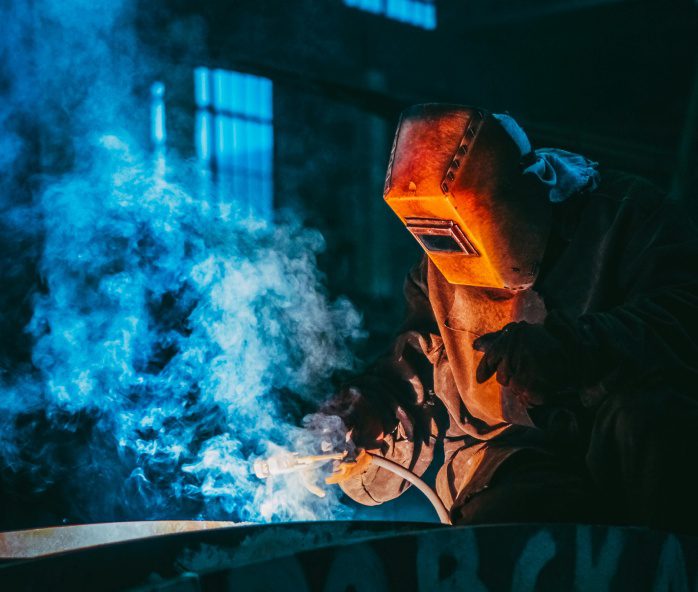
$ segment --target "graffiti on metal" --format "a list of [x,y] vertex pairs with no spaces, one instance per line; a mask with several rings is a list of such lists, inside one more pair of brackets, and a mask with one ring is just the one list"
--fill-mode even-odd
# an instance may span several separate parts
[[392,589],[430,591],[464,591],[468,592],[562,590],[597,591],[638,590],[698,592],[696,565],[698,561],[698,541],[690,538],[635,529],[582,526],[533,526],[527,527],[492,527],[444,529],[333,546],[283,554],[255,563],[234,566],[220,558],[217,570],[211,564],[211,554],[217,551],[213,548],[201,548],[187,559],[194,572],[197,562],[205,562],[209,570],[223,571],[230,590],[319,591],[346,591],[366,592]]

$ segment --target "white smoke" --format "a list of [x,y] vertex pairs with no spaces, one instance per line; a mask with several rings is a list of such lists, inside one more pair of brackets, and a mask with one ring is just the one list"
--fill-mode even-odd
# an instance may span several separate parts
[[[260,454],[299,443],[298,411],[327,395],[333,371],[353,368],[349,344],[361,336],[359,315],[347,300],[329,301],[315,261],[324,239],[287,215],[284,223],[270,224],[236,208],[233,194],[220,202],[196,190],[197,165],[168,154],[166,167],[157,164],[141,140],[147,105],[136,92],[162,67],[139,41],[133,27],[134,5],[124,2],[38,0],[27,7],[9,3],[7,32],[1,47],[3,87],[0,171],[11,177],[12,169],[27,171],[26,160],[38,144],[44,173],[34,179],[31,202],[21,207],[12,200],[23,178],[2,184],[3,242],[27,238],[40,249],[35,263],[42,283],[33,293],[31,319],[25,330],[32,343],[30,365],[4,364],[0,402],[0,463],[6,489],[21,478],[34,492],[57,486],[71,502],[64,514],[84,520],[122,518],[199,517],[263,520],[329,518],[343,513],[333,493],[321,500],[309,494],[298,478],[261,482],[250,472],[250,461]],[[38,134],[40,141],[32,144],[25,131]]]

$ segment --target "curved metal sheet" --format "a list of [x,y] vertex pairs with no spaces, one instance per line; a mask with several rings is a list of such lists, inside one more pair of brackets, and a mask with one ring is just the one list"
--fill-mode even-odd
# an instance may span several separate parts
[[0,559],[20,559],[33,558],[119,542],[130,541],[168,534],[206,530],[237,526],[239,523],[219,521],[202,521],[171,520],[167,521],[144,521],[75,525],[32,529],[0,533]]

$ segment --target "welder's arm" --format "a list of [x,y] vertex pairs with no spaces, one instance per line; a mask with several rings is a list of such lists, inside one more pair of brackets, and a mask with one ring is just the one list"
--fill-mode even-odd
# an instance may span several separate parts
[[[406,280],[404,289],[407,302],[407,317],[390,351],[382,357],[363,374],[350,382],[335,401],[345,408],[337,414],[345,416],[356,446],[370,448],[387,458],[399,463],[418,475],[422,475],[432,461],[437,430],[434,412],[439,406],[433,395],[433,364],[430,356],[440,348],[441,342],[427,294],[426,279],[426,260],[412,269]],[[341,483],[342,489],[353,499],[366,505],[375,505],[399,496],[409,485],[403,479],[384,469],[371,465],[364,473]]]
[[554,311],[546,321],[546,328],[567,345],[580,362],[588,366],[587,375],[590,380],[601,380],[606,388],[613,388],[652,378],[673,382],[674,386],[694,388],[698,377],[698,233],[679,208],[671,204],[663,204],[659,209],[630,220],[627,239],[622,241],[624,254],[618,264],[619,289],[624,295],[624,303],[607,311],[584,315],[577,319],[566,318],[563,312]]
[[698,232],[672,204],[664,204],[653,211],[644,211],[631,200],[627,200],[617,222],[617,229],[599,246],[612,252],[597,254],[604,263],[605,282],[616,290],[622,303],[608,310],[574,316],[561,309],[551,310],[543,325],[532,325],[525,322],[512,323],[501,330],[478,338],[472,346],[484,353],[476,371],[477,381],[483,382],[495,374],[499,382],[509,386],[527,404],[540,404],[549,397],[566,392],[580,394],[584,403],[591,404],[603,397],[605,392],[655,380],[692,390],[698,378]]

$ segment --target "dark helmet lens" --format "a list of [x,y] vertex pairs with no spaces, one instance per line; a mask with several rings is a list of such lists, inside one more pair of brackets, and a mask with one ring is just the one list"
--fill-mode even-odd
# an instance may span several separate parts
[[462,252],[463,250],[453,237],[448,235],[438,235],[416,234],[417,237],[427,250],[433,252]]
[[406,218],[406,227],[424,247],[428,252],[458,253],[470,256],[480,256],[477,251],[457,224],[451,220]]

